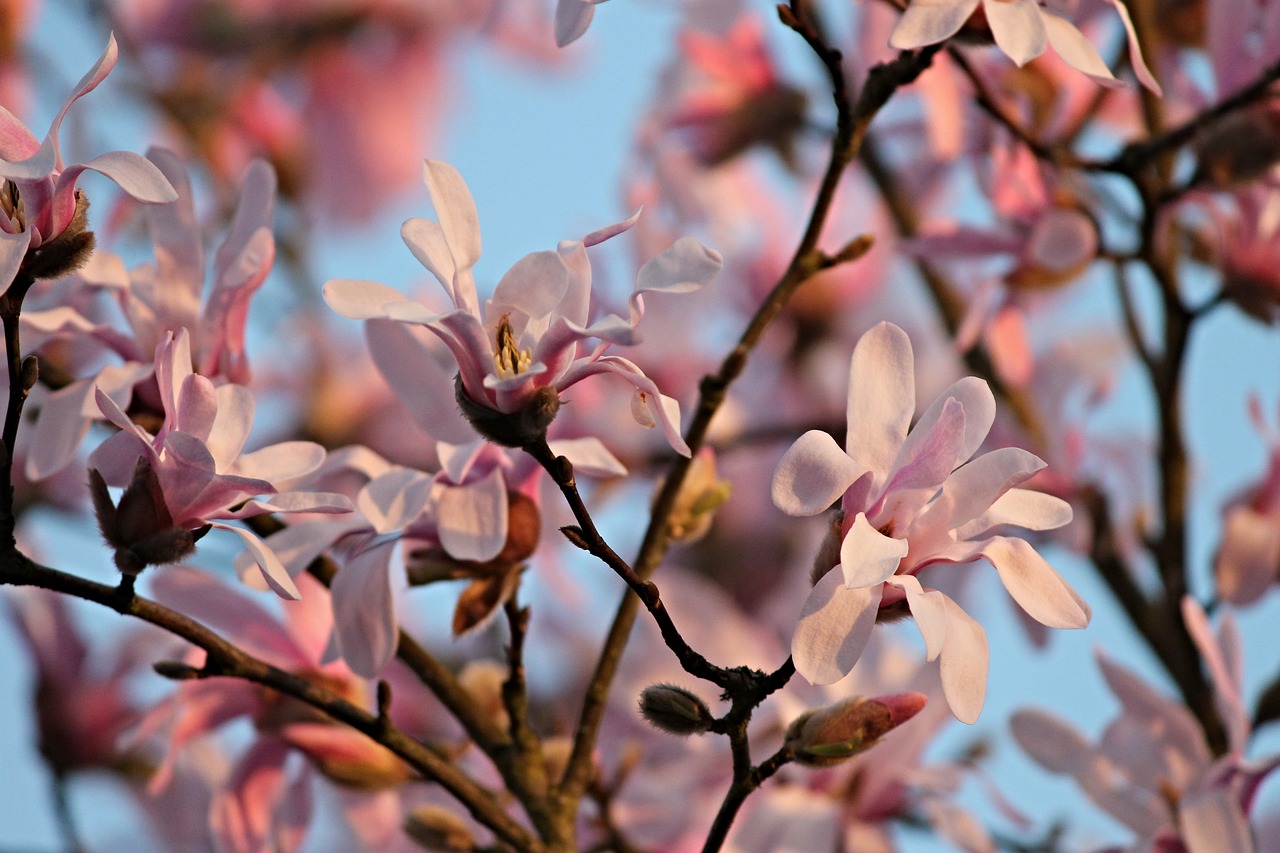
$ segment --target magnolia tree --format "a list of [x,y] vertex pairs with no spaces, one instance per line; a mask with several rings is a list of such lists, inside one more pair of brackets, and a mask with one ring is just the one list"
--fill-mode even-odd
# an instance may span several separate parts
[[[1274,0],[790,0],[686,0],[657,12],[638,0],[533,2],[111,0],[90,4],[78,26],[105,46],[39,137],[19,116],[57,80],[36,57],[75,54],[33,36],[34,4],[8,0],[0,81],[0,301],[8,380],[0,446],[0,589],[29,678],[11,676],[52,783],[49,805],[67,850],[795,851],[877,853],[927,843],[968,851],[1146,850],[1203,852],[1280,850],[1280,809],[1268,808],[1267,778],[1280,759],[1253,735],[1280,715],[1273,628],[1235,613],[1266,612],[1280,567],[1280,433],[1274,328],[1280,317],[1280,5]],[[541,200],[509,192],[478,206],[468,186],[485,177],[438,159],[460,63],[504,58],[547,87],[596,69],[600,19],[665,14],[664,62],[643,112],[630,118],[616,207],[575,206],[567,239],[481,265],[483,235],[496,226],[536,231]],[[397,258],[319,249],[380,219],[407,191],[414,200]],[[119,60],[116,101],[157,143],[143,152],[91,150],[120,126],[92,105]],[[1087,628],[1106,649],[1085,667],[1053,667],[1057,631]],[[1023,796],[1032,774],[1065,776],[1054,800]],[[1212,495],[1206,472],[1224,464],[1237,473],[1230,498]],[[124,802],[134,827],[103,829],[100,812]],[[1041,672],[987,682],[1015,656]],[[1205,356],[1248,340],[1244,365]],[[1013,752],[1026,756],[1016,778],[990,769]],[[500,132],[533,141],[548,128],[509,123]],[[28,839],[10,810],[0,840]],[[1046,679],[1077,701],[1042,701]],[[559,185],[561,208],[585,188]],[[1197,444],[1187,415],[1209,425]]]

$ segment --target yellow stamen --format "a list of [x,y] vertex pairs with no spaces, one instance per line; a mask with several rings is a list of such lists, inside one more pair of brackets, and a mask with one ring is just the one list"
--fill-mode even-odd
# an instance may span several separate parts
[[532,354],[530,349],[522,350],[518,348],[508,314],[504,314],[500,319],[496,336],[496,348],[494,356],[495,365],[499,377],[503,379],[518,375],[528,369],[532,362]]

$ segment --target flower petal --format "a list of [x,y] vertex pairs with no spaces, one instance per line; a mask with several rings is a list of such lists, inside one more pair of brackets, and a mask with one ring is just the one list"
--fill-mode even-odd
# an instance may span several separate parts
[[985,699],[989,653],[985,630],[952,600],[943,594],[947,622],[946,639],[940,654],[940,668],[944,695],[956,718],[962,722],[972,724],[979,718]]
[[210,526],[230,531],[239,537],[257,564],[270,589],[280,597],[291,600],[299,600],[301,595],[292,579],[279,559],[265,543],[249,530],[216,521],[207,521]]
[[341,655],[353,672],[366,677],[374,677],[385,667],[395,653],[398,642],[398,633],[390,582],[390,563],[397,541],[390,540],[376,544],[349,557],[335,576],[332,586],[335,634]]
[[820,579],[805,602],[792,639],[792,652],[797,672],[814,684],[829,684],[840,680],[852,670],[870,637],[881,600],[880,587],[849,589],[845,587],[842,572],[832,570]]
[[137,201],[153,204],[175,202],[178,197],[176,190],[155,165],[140,155],[124,151],[114,151],[101,154],[83,164],[81,168],[95,171],[106,176]]
[[796,516],[809,516],[818,514],[830,508],[863,472],[859,465],[843,451],[829,434],[818,430],[811,430],[802,435],[784,454],[775,471],[771,491],[774,504],[786,514]]
[[945,595],[937,590],[925,590],[914,575],[898,575],[888,579],[888,583],[903,590],[914,620],[926,645],[926,660],[931,661],[937,658],[944,646],[947,630],[947,623]]
[[1122,82],[1117,80],[1088,39],[1073,25],[1065,19],[1046,11],[1042,13],[1042,19],[1049,43],[1057,54],[1070,66],[1080,71],[1104,86],[1116,88],[1125,86]]
[[1035,0],[984,0],[983,8],[997,46],[1019,66],[1042,54],[1047,46],[1047,37],[1039,6]]
[[862,336],[855,348],[851,360],[848,395],[846,448],[848,455],[873,472],[881,483],[889,470],[892,461],[907,437],[915,406],[914,361],[910,340],[903,330],[891,323],[880,323]]
[[1181,835],[1189,853],[1216,853],[1220,851],[1246,851],[1255,849],[1255,843],[1248,822],[1239,802],[1229,791],[1223,788],[1209,788],[1186,797],[1179,803],[1178,816]]
[[912,0],[895,27],[889,39],[889,45],[898,50],[910,50],[943,41],[958,32],[976,8],[980,0]]
[[842,573],[845,585],[850,588],[869,587],[882,583],[893,575],[909,548],[908,541],[886,536],[872,527],[863,513],[859,513],[842,541],[840,552]]
[[437,508],[438,530],[442,546],[455,559],[485,562],[497,556],[506,543],[508,502],[506,487],[501,469],[495,469],[482,479],[466,484],[444,488],[439,495]]
[[331,279],[325,283],[322,289],[323,297],[331,309],[347,318],[361,320],[388,317],[387,306],[407,301],[402,293],[388,286],[373,281],[350,279]]
[[433,478],[410,468],[397,468],[369,482],[357,495],[356,506],[377,533],[382,534],[402,529],[421,516],[429,500]]
[[555,40],[558,47],[564,47],[580,38],[587,30],[594,16],[595,4],[589,0],[558,0],[555,12]]
[[427,160],[424,166],[424,178],[439,222],[456,268],[459,274],[473,267],[481,255],[481,238],[477,212],[473,198],[460,173],[452,166],[441,161]]
[[1076,591],[1051,568],[1026,540],[1009,537],[995,537],[981,545],[981,552],[995,567],[1005,588],[1026,613],[1039,622],[1053,628],[1082,628],[1088,625],[1091,617],[1091,610]]

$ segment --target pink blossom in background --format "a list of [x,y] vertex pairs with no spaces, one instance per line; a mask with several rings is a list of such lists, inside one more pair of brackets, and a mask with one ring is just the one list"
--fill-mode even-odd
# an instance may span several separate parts
[[855,349],[850,369],[847,448],[842,451],[829,434],[814,430],[800,437],[779,463],[771,489],[776,506],[791,515],[817,515],[840,500],[841,522],[832,526],[839,552],[836,566],[816,565],[816,584],[804,606],[791,645],[798,672],[813,683],[831,683],[846,676],[858,660],[882,608],[905,604],[925,639],[929,659],[940,658],[944,693],[958,719],[971,723],[978,718],[984,700],[988,654],[985,630],[944,593],[923,586],[917,575],[926,568],[988,559],[1015,600],[1030,616],[1050,627],[1081,628],[1089,623],[1089,609],[1082,599],[1024,540],[990,533],[1004,524],[1040,531],[1062,526],[1071,519],[1071,508],[1059,498],[1015,487],[1045,466],[1036,456],[1017,448],[1003,448],[970,460],[986,436],[995,415],[995,401],[985,382],[971,377],[953,384],[908,431],[915,409],[913,356],[910,342],[903,330],[884,322],[863,336]]
[[1232,498],[1223,511],[1223,533],[1214,562],[1215,586],[1223,599],[1235,605],[1249,605],[1261,598],[1280,577],[1280,426],[1268,422],[1262,411],[1260,402],[1255,398],[1250,400],[1250,412],[1256,428],[1268,447],[1265,470],[1261,477]]
[[[113,36],[96,64],[83,76],[54,119],[43,141],[39,140],[7,109],[0,105],[0,177],[6,181],[0,189],[0,294],[7,290],[24,263],[38,262],[28,253],[57,251],[50,248],[68,229],[87,203],[82,191],[76,189],[77,180],[85,170],[96,171],[108,177],[134,198],[145,203],[171,202],[177,196],[161,172],[138,154],[120,151],[104,153],[83,164],[66,165],[63,160],[58,135],[63,120],[74,102],[97,87],[113,69],[119,52]],[[83,232],[83,220],[77,228]]]
[[[213,382],[246,384],[250,378],[245,339],[249,301],[272,269],[276,245],[271,230],[275,193],[275,176],[266,162],[255,161],[244,175],[241,194],[227,235],[215,253],[212,278],[206,295],[206,264],[203,235],[186,169],[170,151],[153,148],[147,156],[177,191],[177,200],[148,208],[148,225],[156,260],[126,271],[121,259],[100,250],[68,286],[40,303],[43,310],[25,311],[22,317],[26,345],[38,349],[55,343],[88,342],[119,357],[123,364],[110,364],[49,394],[40,407],[36,426],[43,436],[27,459],[26,475],[38,481],[61,470],[72,461],[92,422],[102,417],[94,401],[95,389],[101,389],[126,409],[134,405],[158,410],[160,402],[151,383],[154,369],[151,359],[166,335],[188,331],[195,371]],[[119,330],[113,317],[101,322],[81,309],[104,291],[118,301],[129,330]]]

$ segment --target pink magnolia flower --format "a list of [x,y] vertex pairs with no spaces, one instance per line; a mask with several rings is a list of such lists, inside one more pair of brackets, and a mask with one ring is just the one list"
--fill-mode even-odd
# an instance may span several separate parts
[[[60,274],[68,270],[56,262],[66,260],[52,257],[58,238],[77,236],[84,231],[83,215],[87,202],[75,185],[84,170],[96,171],[111,179],[136,200],[148,203],[170,202],[177,196],[165,177],[150,163],[137,154],[120,151],[104,153],[83,164],[67,165],[63,161],[58,135],[62,121],[74,102],[97,87],[113,68],[119,52],[113,35],[98,62],[83,76],[54,119],[44,140],[40,141],[8,110],[0,106],[0,178],[6,179],[0,190],[0,293],[6,291],[26,262],[34,275]],[[45,258],[33,254],[44,248]]]
[[[890,37],[890,45],[901,50],[909,50],[944,41],[960,32],[967,24],[980,28],[988,27],[996,45],[1020,66],[1039,56],[1051,47],[1067,63],[1104,85],[1118,85],[1117,81],[1095,49],[1078,29],[1064,18],[1047,10],[1039,0],[980,0],[960,0],[911,0]],[[1139,82],[1159,95],[1161,89],[1145,65],[1127,9],[1120,0],[1108,0],[1116,10],[1128,36],[1131,63]]]
[[[271,227],[276,185],[274,173],[264,161],[255,161],[245,173],[240,197],[228,233],[215,252],[211,287],[205,295],[206,263],[202,232],[187,172],[175,154],[153,147],[147,156],[177,191],[176,201],[148,209],[148,223],[156,259],[127,271],[120,258],[99,251],[53,308],[23,312],[24,341],[36,348],[50,341],[90,340],[123,359],[123,364],[111,364],[50,394],[40,405],[36,429],[42,437],[28,456],[26,474],[36,480],[58,472],[72,460],[93,421],[102,418],[92,400],[98,387],[127,409],[135,400],[152,408],[159,405],[148,382],[155,370],[150,360],[166,335],[188,330],[194,367],[201,375],[216,382],[247,383],[251,377],[244,343],[249,301],[270,272],[276,253]],[[96,322],[76,308],[77,303],[104,291],[114,295],[130,329],[125,334],[112,323]]]
[[1229,752],[1215,759],[1194,716],[1181,703],[1158,693],[1127,669],[1098,653],[1098,663],[1109,688],[1121,704],[1121,713],[1108,724],[1097,744],[1054,714],[1034,709],[1020,710],[1009,721],[1014,738],[1035,761],[1052,772],[1072,777],[1092,802],[1135,832],[1139,841],[1120,850],[1183,850],[1194,853],[1264,849],[1255,846],[1250,824],[1255,798],[1266,777],[1280,764],[1280,756],[1256,763],[1244,759],[1249,736],[1249,716],[1242,699],[1242,648],[1238,630],[1231,616],[1225,617],[1215,638],[1203,609],[1189,597],[1183,601],[1183,616],[1211,676],[1216,700],[1228,730]]
[[[354,320],[382,318],[423,325],[441,338],[453,354],[459,367],[458,398],[473,425],[503,421],[508,414],[528,421],[528,432],[544,431],[559,404],[558,393],[593,374],[612,373],[631,383],[637,390],[631,407],[636,420],[646,426],[660,425],[673,448],[687,455],[689,450],[679,432],[679,403],[659,392],[655,384],[631,360],[603,354],[611,344],[632,345],[640,340],[635,328],[644,315],[644,292],[691,292],[709,281],[721,268],[720,256],[691,238],[683,238],[641,267],[631,299],[629,320],[611,314],[589,326],[591,271],[586,249],[629,229],[636,217],[591,233],[581,240],[562,242],[556,250],[526,254],[503,277],[482,311],[472,272],[481,248],[477,212],[471,195],[458,172],[444,162],[426,161],[425,180],[439,220],[409,219],[402,228],[402,237],[417,259],[435,276],[453,302],[454,310],[440,316],[384,284],[337,278],[324,284],[324,298],[335,311]],[[503,443],[518,445],[521,440],[497,436]]]
[[[299,592],[278,558],[251,531],[222,522],[272,512],[346,513],[352,507],[342,495],[287,490],[322,463],[325,450],[313,442],[283,442],[248,454],[242,453],[252,425],[255,401],[247,388],[232,383],[215,388],[211,380],[193,372],[188,331],[184,329],[175,336],[169,334],[157,349],[155,364],[165,419],[154,436],[134,422],[115,401],[100,390],[95,393],[98,406],[109,421],[121,430],[96,448],[89,461],[100,487],[94,501],[106,539],[115,546],[117,563],[125,573],[136,574],[144,565],[180,560],[195,544],[182,537],[183,530],[200,536],[205,526],[230,530],[242,539],[270,587],[280,596],[297,599]],[[116,509],[112,509],[104,491],[106,486],[129,486]]]
[[[170,783],[178,760],[194,741],[242,718],[252,722],[252,737],[223,785],[215,793],[208,821],[219,850],[247,853],[297,850],[306,838],[313,811],[313,785],[321,778],[338,784],[345,819],[369,849],[385,850],[396,841],[403,819],[400,787],[412,774],[398,757],[360,732],[334,722],[304,703],[249,682],[230,679],[184,681],[174,694],[151,710],[140,726],[140,736],[167,731],[169,740],[164,759],[148,785],[152,792],[163,792]],[[297,579],[306,597],[286,605],[282,622],[206,573],[178,567],[155,578],[156,599],[204,622],[255,656],[326,687],[354,704],[372,710],[374,690],[369,682],[354,675],[342,661],[323,661],[331,624],[326,589],[307,574]],[[417,709],[434,708],[422,688],[403,677],[395,680],[396,696],[406,700],[394,703],[396,723],[421,732],[425,718]],[[287,760],[297,752],[309,759],[299,772],[291,772]],[[187,660],[193,666],[202,665],[205,653],[195,649]]]
[[976,721],[984,700],[988,654],[985,630],[945,593],[924,587],[918,577],[926,568],[988,560],[1015,601],[1033,618],[1049,627],[1080,628],[1089,623],[1089,607],[1025,540],[992,533],[1006,524],[1042,531],[1064,525],[1072,516],[1065,500],[1016,487],[1045,466],[1039,458],[1020,448],[1002,448],[972,459],[993,423],[996,402],[984,380],[964,378],[947,389],[909,430],[915,407],[913,354],[907,334],[892,324],[882,323],[864,335],[855,348],[850,368],[847,439],[843,451],[827,433],[813,430],[798,439],[779,462],[771,489],[776,506],[791,515],[817,515],[839,498],[841,514],[831,530],[836,542],[819,557],[817,583],[804,605],[791,645],[798,673],[815,683],[831,683],[846,676],[860,657],[881,609],[909,610],[925,641],[929,660],[940,658],[944,694],[955,715],[964,722]]
[[1215,583],[1223,599],[1236,605],[1251,604],[1263,595],[1280,576],[1280,430],[1266,423],[1257,398],[1251,400],[1250,412],[1257,428],[1268,444],[1266,470],[1259,480],[1232,498],[1224,511],[1222,539],[1214,563]]

